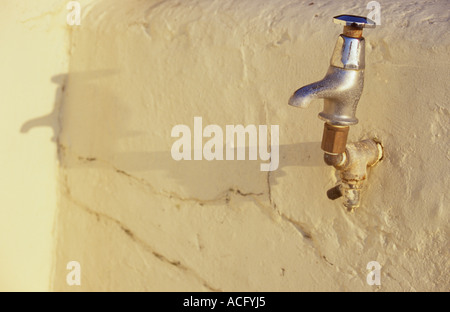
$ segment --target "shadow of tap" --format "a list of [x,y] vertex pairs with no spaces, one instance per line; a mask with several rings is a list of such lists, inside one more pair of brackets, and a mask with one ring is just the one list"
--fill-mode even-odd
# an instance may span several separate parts
[[[289,170],[301,167],[324,167],[320,142],[306,142],[308,143],[286,144],[279,146],[279,169],[269,172],[261,170],[260,165],[269,161],[255,160],[248,160],[248,147],[245,152],[247,160],[181,160],[177,161],[172,158],[171,151],[125,151],[121,152],[113,151],[108,154],[98,155],[94,154],[88,155],[81,155],[67,151],[63,166],[69,170],[85,170],[114,171],[128,178],[132,177],[134,181],[151,186],[156,189],[163,190],[166,194],[177,193],[184,198],[195,198],[206,201],[220,197],[226,192],[233,190],[240,194],[267,195],[269,186],[275,186],[282,177],[286,175]],[[251,200],[250,196],[247,200]]]
[[[179,168],[172,168],[176,171],[182,170],[182,167],[186,166],[191,163],[193,167],[213,167],[228,164],[233,167],[232,163],[243,163],[247,164],[249,170],[255,170],[260,171],[260,164],[269,162],[270,161],[254,160],[186,160],[174,161],[171,155],[171,151],[159,151],[155,152],[126,152],[116,153],[112,155],[112,159],[115,164],[124,170],[137,172],[154,170],[169,169],[174,166]],[[326,166],[323,162],[323,153],[320,147],[322,142],[306,142],[308,143],[285,144],[279,146],[279,165],[277,170],[271,172],[276,172],[287,167],[307,167]],[[245,154],[248,159],[249,148],[245,147]],[[234,154],[237,155],[238,149],[234,148]],[[223,149],[225,152],[225,145]]]
[[61,110],[64,102],[64,97],[69,79],[83,79],[87,84],[91,81],[115,74],[117,73],[113,70],[98,70],[94,71],[91,71],[59,74],[51,77],[51,81],[57,85],[55,94],[53,110],[48,114],[28,120],[21,126],[20,131],[22,133],[28,133],[31,129],[41,127],[49,127],[53,130],[53,134],[51,141],[57,143],[60,130],[60,122],[59,122]]
[[[279,164],[277,169],[273,171],[261,171],[261,164],[270,162],[271,161],[253,160],[248,160],[249,148],[245,148],[246,160],[183,160],[177,161],[172,158],[170,151],[145,152],[127,152],[114,154],[112,158],[114,165],[124,171],[136,174],[144,179],[151,178],[152,171],[161,171],[165,177],[176,184],[185,186],[189,193],[196,194],[202,194],[202,183],[210,184],[219,183],[225,185],[259,185],[265,188],[269,175],[271,185],[277,185],[277,180],[286,175],[286,171],[290,167],[321,167],[325,166],[320,146],[322,142],[306,142],[308,143],[286,144],[279,146]],[[237,148],[234,148],[234,154],[237,155]],[[201,183],[192,183],[196,181]],[[225,145],[223,149],[225,152]]]
[[[51,127],[55,133],[51,141],[58,142],[58,154],[60,165],[66,170],[82,170],[87,171],[79,176],[89,175],[92,170],[98,175],[109,174],[114,170],[125,178],[134,177],[136,182],[141,182],[172,193],[180,194],[184,197],[210,200],[232,189],[241,194],[257,194],[266,193],[269,187],[277,184],[278,180],[286,174],[289,167],[317,167],[324,166],[319,142],[312,142],[280,145],[278,157],[279,161],[278,169],[270,172],[261,171],[261,164],[269,161],[255,160],[248,160],[249,150],[245,149],[246,160],[174,160],[169,149],[158,150],[158,146],[153,140],[155,133],[159,137],[167,137],[168,143],[175,141],[170,134],[171,125],[153,124],[151,120],[157,121],[158,105],[149,106],[146,124],[136,123],[137,118],[135,108],[137,102],[118,95],[114,86],[121,83],[124,79],[121,75],[110,77],[108,83],[97,83],[98,79],[115,74],[113,70],[91,71],[57,75],[51,78],[57,85],[53,111],[48,114],[25,122],[20,130],[23,134],[37,127]],[[145,89],[141,95],[145,101],[151,104],[152,99],[146,96]],[[142,142],[137,144],[131,142]]]
[[68,78],[68,74],[60,74],[52,77],[51,80],[54,83],[58,85],[56,91],[53,109],[49,114],[29,120],[23,124],[20,130],[21,133],[27,133],[30,129],[38,127],[48,127],[52,128],[53,132],[53,136],[50,141],[56,142],[59,131],[59,124],[58,120],[60,105],[62,102],[65,89],[66,82]]

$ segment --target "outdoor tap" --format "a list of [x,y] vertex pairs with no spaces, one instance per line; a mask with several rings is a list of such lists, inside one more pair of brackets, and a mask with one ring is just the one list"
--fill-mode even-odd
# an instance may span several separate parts
[[325,121],[325,125],[322,143],[322,148],[325,152],[336,154],[345,152],[345,148],[350,125],[358,124],[358,120],[355,115],[357,106],[363,89],[364,79],[365,57],[365,41],[362,35],[363,28],[374,28],[376,23],[365,17],[349,15],[341,15],[334,17],[334,22],[345,26],[342,34],[338,38],[330,61],[330,65],[325,77],[321,80],[298,89],[289,100],[289,105],[297,107],[306,108],[312,100],[324,98],[324,106],[323,111],[319,113],[319,118]]
[[324,159],[325,163],[336,168],[340,173],[341,182],[326,193],[331,200],[344,196],[344,206],[350,211],[360,206],[360,193],[367,176],[367,168],[373,166],[383,158],[383,148],[380,142],[372,139],[347,144],[349,126],[359,123],[356,117],[356,109],[363,89],[364,81],[365,55],[365,41],[362,35],[363,28],[375,28],[375,22],[364,17],[349,15],[340,15],[333,18],[335,23],[343,25],[344,29],[337,41],[331,58],[330,65],[325,77],[321,80],[298,89],[289,100],[289,105],[297,107],[306,108],[313,99],[324,99],[324,106],[323,111],[319,113],[319,118],[325,121],[321,147],[324,152]]

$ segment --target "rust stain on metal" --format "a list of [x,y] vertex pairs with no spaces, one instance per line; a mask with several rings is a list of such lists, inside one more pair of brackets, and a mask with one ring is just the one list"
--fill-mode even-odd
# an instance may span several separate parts
[[362,28],[353,26],[344,26],[343,36],[344,35],[348,37],[357,38],[361,38],[362,36],[362,32],[363,32]]

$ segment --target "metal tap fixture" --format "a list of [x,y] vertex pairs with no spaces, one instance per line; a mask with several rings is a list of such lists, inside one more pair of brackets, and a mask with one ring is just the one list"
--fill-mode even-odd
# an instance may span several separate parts
[[366,167],[375,165],[382,157],[382,148],[381,143],[370,140],[347,144],[349,126],[357,124],[358,120],[355,115],[358,103],[363,90],[365,61],[365,41],[362,36],[363,28],[374,28],[376,23],[365,17],[349,15],[334,16],[334,22],[344,26],[343,32],[338,38],[331,58],[330,65],[325,77],[321,80],[298,89],[289,100],[289,105],[302,108],[306,108],[313,99],[324,99],[324,106],[323,111],[319,113],[319,118],[325,121],[321,147],[325,153],[324,158],[326,163],[341,171],[342,184],[332,189],[328,193],[330,199],[334,199],[344,195],[345,199],[344,204],[350,211],[359,206],[359,196],[363,181],[366,177]]

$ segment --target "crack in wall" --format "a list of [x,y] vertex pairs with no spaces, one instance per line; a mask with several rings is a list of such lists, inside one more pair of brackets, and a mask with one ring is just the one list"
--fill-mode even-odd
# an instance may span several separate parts
[[113,169],[118,173],[124,175],[133,180],[144,185],[152,190],[153,193],[163,196],[170,199],[174,198],[180,201],[185,202],[195,202],[201,205],[211,203],[224,202],[228,203],[230,199],[230,195],[234,194],[245,197],[248,196],[261,196],[265,194],[262,192],[260,193],[244,192],[239,189],[235,188],[230,188],[220,194],[214,198],[209,200],[201,199],[193,197],[184,197],[174,192],[166,191],[157,191],[154,186],[149,183],[144,179],[135,176],[123,170],[117,168],[113,166]]
[[[77,156],[76,159],[82,162],[100,162],[106,164],[117,173],[126,177],[133,181],[150,189],[153,194],[171,199],[175,199],[182,202],[194,202],[202,206],[206,204],[212,204],[220,202],[229,203],[232,194],[244,197],[250,196],[258,207],[265,209],[266,205],[257,198],[267,193],[263,192],[258,193],[248,192],[244,192],[237,188],[230,188],[224,191],[213,199],[208,200],[191,197],[184,197],[174,192],[163,190],[159,191],[150,183],[144,179],[136,176],[124,170],[118,168],[108,161],[97,158],[99,157],[85,156]],[[330,261],[322,252],[320,247],[313,237],[311,230],[308,229],[306,225],[291,218],[282,213],[277,207],[272,195],[272,189],[270,179],[271,171],[267,172],[267,192],[270,210],[269,215],[275,214],[279,216],[281,220],[288,223],[295,228],[308,245],[314,249],[317,257],[323,261],[328,265],[334,267],[337,272],[347,273]],[[159,259],[172,265],[177,266],[184,270],[184,268],[179,261],[175,261],[168,259],[162,255],[152,250],[152,254]],[[121,227],[122,231],[136,241],[134,234],[129,228],[125,227],[117,220],[105,215],[105,217],[109,218]],[[205,287],[213,291],[219,291],[211,287],[206,284]],[[61,143],[61,148],[65,151],[68,149]],[[66,193],[69,189],[66,181]],[[92,213],[97,214],[96,212],[88,208]],[[141,240],[143,245],[146,243]]]
[[[255,203],[260,209],[267,210],[269,216],[273,219],[273,213],[280,218],[280,220],[288,223],[296,229],[296,230],[306,242],[308,245],[314,249],[318,258],[322,260],[326,263],[331,266],[335,266],[335,264],[328,260],[321,250],[320,246],[313,237],[312,233],[306,225],[291,218],[282,213],[280,209],[278,209],[271,195],[270,172],[268,172],[267,179],[269,198],[268,198],[270,206],[266,208],[265,204],[255,198]],[[339,271],[341,269],[337,268],[335,269]]]
[[276,209],[276,204],[273,202],[272,197],[271,190],[270,173],[272,171],[268,171],[267,176],[267,181],[268,195],[269,203],[274,207],[272,208]]
[[[197,203],[201,205],[210,204],[221,202],[229,203],[231,194],[238,195],[243,197],[252,196],[262,196],[266,193],[262,192],[257,193],[253,192],[245,192],[235,187],[231,187],[217,195],[217,196],[211,199],[204,199],[193,197],[185,197],[174,192],[169,191],[165,190],[158,190],[150,183],[146,180],[142,178],[136,176],[128,172],[117,167],[108,161],[99,159],[100,158],[89,156],[90,157],[81,156],[77,156],[77,160],[85,162],[93,162],[97,161],[106,164],[110,167],[117,173],[125,176],[137,183],[143,185],[149,189],[156,195],[162,196],[171,199],[175,199],[182,202],[193,202]],[[66,151],[66,148],[63,144],[62,146]]]
[[280,214],[281,218],[286,221],[292,224],[295,228],[302,236],[305,239],[310,242],[313,242],[313,239],[310,231],[305,228],[307,227],[303,224],[290,218],[283,214]]
[[[28,26],[32,23],[30,22],[35,22],[48,17],[53,18],[59,18],[61,14],[61,12],[64,12],[65,6],[65,4],[63,4],[55,5],[57,4],[53,5],[53,8],[38,15],[33,16],[20,20],[21,23],[27,26],[31,29],[36,25],[34,25]],[[47,26],[51,24],[46,23],[42,23],[38,25],[43,25],[47,24]]]
[[[337,272],[347,273],[330,261],[322,252],[320,247],[314,238],[311,231],[302,223],[292,219],[284,214],[278,209],[272,193],[271,178],[271,171],[267,172],[267,193],[264,192],[257,193],[251,192],[244,192],[237,188],[230,187],[212,199],[203,199],[192,197],[185,197],[177,193],[165,190],[157,190],[153,185],[143,178],[134,175],[124,170],[117,167],[108,161],[91,156],[75,156],[78,161],[87,163],[98,162],[104,163],[117,173],[128,178],[134,182],[144,186],[154,194],[159,196],[184,202],[194,202],[202,206],[206,204],[212,204],[222,202],[226,204],[230,202],[232,194],[244,197],[250,196],[258,207],[264,208],[265,204],[257,198],[267,194],[270,210],[269,215],[275,213],[279,216],[281,220],[288,223],[295,228],[308,245],[314,249],[317,257],[326,264],[335,268]],[[186,271],[191,270],[184,266],[178,261],[171,260],[160,254],[148,247],[150,252],[158,259]],[[124,226],[117,220],[105,215],[105,217],[119,225],[123,232],[129,236],[134,241],[141,245],[146,246],[144,241],[136,237],[130,229]],[[204,286],[211,291],[219,291],[210,286],[205,282]],[[61,151],[67,152],[67,147],[60,143]],[[66,190],[69,190],[66,179]],[[96,212],[88,208],[92,213],[97,214]]]
[[307,226],[293,219],[286,216],[285,214],[279,213],[281,218],[285,221],[291,224],[301,235],[305,240],[316,252],[317,257],[325,262],[326,264],[335,268],[336,272],[341,272],[350,276],[354,276],[354,274],[343,269],[335,263],[331,262],[325,255],[316,240],[313,236],[311,231],[307,228]]
[[[330,262],[324,254],[323,254],[319,245],[313,237],[312,233],[307,227],[307,226],[293,219],[288,217],[284,214],[278,208],[276,203],[272,196],[272,189],[270,180],[271,172],[268,170],[267,177],[268,198],[270,206],[277,214],[281,219],[283,221],[287,222],[293,226],[300,234],[305,241],[316,251],[316,255],[322,260],[330,266],[334,266],[334,263]],[[258,200],[254,202],[262,208]],[[336,267],[336,270],[339,271],[340,269]]]
[[55,109],[57,113],[56,124],[56,129],[54,135],[54,139],[56,144],[56,148],[57,158],[60,163],[64,152],[65,152],[65,148],[62,148],[61,140],[61,136],[63,124],[63,115],[62,111],[64,106],[65,98],[67,90],[66,89],[67,87],[68,77],[69,76],[65,75],[62,81],[60,89],[61,90],[59,95],[55,101]]
[[86,205],[73,198],[68,189],[62,195],[64,196],[77,207],[78,207],[87,213],[94,216],[98,220],[102,219],[114,224],[126,235],[135,243],[139,245],[142,249],[146,251],[155,257],[155,258],[164,263],[174,267],[192,276],[196,279],[201,282],[204,287],[211,291],[220,292],[221,290],[212,286],[195,271],[185,265],[180,261],[171,259],[165,256],[161,253],[156,251],[149,244],[139,237],[128,227],[124,224],[118,220],[108,215],[103,213],[97,212],[90,208]]

